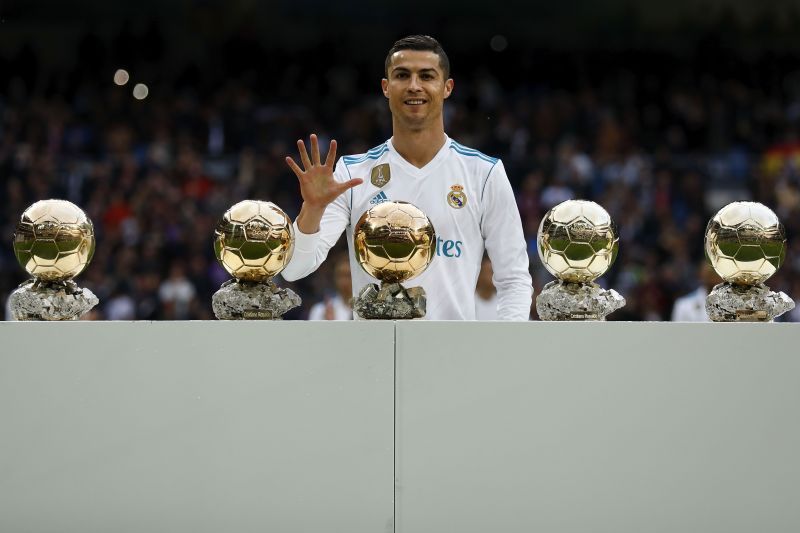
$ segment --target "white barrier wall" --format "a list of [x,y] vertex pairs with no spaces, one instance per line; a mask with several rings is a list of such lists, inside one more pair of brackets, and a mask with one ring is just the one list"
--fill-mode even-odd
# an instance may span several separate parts
[[530,323],[414,322],[333,323],[277,322],[0,323],[0,532],[346,532],[604,532],[797,533],[800,523],[800,326],[789,324]]
[[691,324],[613,323],[502,323],[477,325],[465,323],[402,323],[397,325],[397,472],[396,531],[406,533],[472,532],[679,533],[797,533],[800,527],[800,326],[793,324]]
[[79,323],[0,323],[0,533],[311,532],[391,532],[393,512],[393,323],[363,323],[181,322]]

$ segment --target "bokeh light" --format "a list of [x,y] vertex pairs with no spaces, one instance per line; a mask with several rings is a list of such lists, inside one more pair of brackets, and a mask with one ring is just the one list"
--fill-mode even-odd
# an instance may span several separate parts
[[139,83],[134,86],[133,93],[134,98],[141,100],[145,99],[149,93],[149,89],[144,83]]
[[503,35],[496,35],[491,38],[489,45],[491,49],[496,52],[501,52],[507,49],[508,45],[508,39]]
[[126,70],[122,69],[118,69],[115,73],[113,78],[116,85],[123,86],[128,83],[130,78],[129,74]]

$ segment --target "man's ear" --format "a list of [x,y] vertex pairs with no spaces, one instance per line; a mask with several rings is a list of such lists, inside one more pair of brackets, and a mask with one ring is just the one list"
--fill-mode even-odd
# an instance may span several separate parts
[[386,98],[389,98],[388,88],[389,84],[388,80],[384,77],[381,81],[381,85],[383,93]]
[[453,90],[454,86],[454,79],[450,78],[446,80],[445,85],[444,98],[448,98],[451,94]]

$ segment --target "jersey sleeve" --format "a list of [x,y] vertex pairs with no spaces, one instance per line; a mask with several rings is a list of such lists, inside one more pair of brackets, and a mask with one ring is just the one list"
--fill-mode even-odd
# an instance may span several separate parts
[[670,320],[676,322],[686,321],[685,316],[684,310],[681,304],[682,303],[679,298],[673,305],[673,308],[671,314]]
[[[347,190],[327,206],[320,223],[320,230],[313,234],[305,234],[300,231],[295,220],[293,224],[295,239],[295,245],[293,255],[289,263],[281,273],[282,277],[288,281],[293,281],[304,277],[315,271],[326,258],[329,251],[338,240],[350,221],[350,204],[351,192]],[[334,178],[341,183],[350,180],[349,173],[341,158],[335,167]]]
[[498,320],[528,320],[532,301],[532,280],[529,270],[529,260],[521,220],[514,195],[502,162],[498,161],[489,173],[484,186],[482,199],[483,211],[481,229],[486,249],[492,264],[493,280],[498,295]]
[[313,305],[310,310],[308,318],[309,321],[313,321],[324,320],[325,308],[325,302],[320,302]]
[[692,311],[692,302],[685,297],[676,300],[674,304],[670,320],[677,322],[692,322],[697,321],[697,317]]

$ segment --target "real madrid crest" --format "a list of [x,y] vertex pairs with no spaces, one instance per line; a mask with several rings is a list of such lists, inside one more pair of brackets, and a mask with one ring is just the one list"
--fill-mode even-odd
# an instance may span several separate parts
[[371,173],[371,184],[379,188],[385,186],[389,182],[391,178],[390,167],[388,163],[385,163],[372,168]]
[[452,185],[451,190],[447,195],[447,200],[449,205],[455,209],[459,209],[465,206],[467,202],[467,197],[463,190],[463,186],[459,185]]

